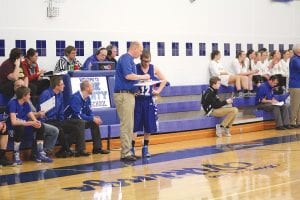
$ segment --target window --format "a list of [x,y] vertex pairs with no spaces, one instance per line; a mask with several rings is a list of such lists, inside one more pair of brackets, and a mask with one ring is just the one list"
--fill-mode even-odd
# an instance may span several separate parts
[[199,43],[199,56],[205,56],[206,54],[206,44],[204,43]]
[[289,44],[289,49],[292,50],[293,48],[293,44]]
[[95,54],[98,49],[102,46],[102,42],[100,41],[93,41],[93,53]]
[[253,44],[247,44],[247,52],[249,50],[253,50]]
[[177,42],[172,42],[172,56],[179,56],[179,43]]
[[117,49],[117,57],[119,54],[119,45],[118,41],[111,41],[110,43],[111,45],[116,47]]
[[65,42],[64,40],[56,40],[56,56],[64,56]]
[[263,44],[258,44],[258,50],[262,49],[263,48],[264,48]]
[[39,56],[46,56],[46,40],[36,40],[36,49],[38,53]]
[[143,42],[142,45],[143,43],[143,48],[149,50],[150,52],[150,42]]
[[127,51],[128,51],[130,47],[131,41],[127,41]]
[[269,44],[269,52],[275,51],[274,50],[274,44]]
[[241,48],[241,43],[236,43],[235,47],[236,45],[236,55],[243,50]]
[[84,41],[75,41],[75,47],[77,51],[76,54],[78,56],[84,56]]
[[279,51],[282,53],[284,50],[284,44],[279,44]]
[[24,57],[26,54],[26,40],[16,40],[15,43],[16,48],[22,49],[21,50]]
[[224,43],[224,56],[230,56],[230,44],[228,43]]
[[193,47],[192,43],[188,43],[187,41],[186,46],[186,56],[193,56]]
[[218,49],[218,43],[212,43],[212,51],[217,51]]
[[165,56],[165,43],[163,42],[158,42],[157,45],[157,50],[158,52],[157,51],[158,56]]
[[5,40],[0,40],[0,56],[5,56]]

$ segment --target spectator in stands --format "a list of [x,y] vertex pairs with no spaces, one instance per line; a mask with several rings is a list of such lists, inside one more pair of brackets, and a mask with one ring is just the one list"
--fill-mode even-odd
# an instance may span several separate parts
[[[44,129],[44,150],[48,156],[49,155],[50,155],[52,151],[53,151],[58,137],[59,131],[55,126],[45,123],[43,123]],[[28,104],[30,105],[31,111],[34,115],[36,119],[40,119],[45,117],[45,112],[41,111],[37,112],[36,108],[34,106],[30,100],[28,100]],[[20,79],[14,82],[14,90],[16,93],[16,91],[19,87],[24,86],[24,81],[21,79]],[[36,154],[36,147],[35,142],[34,140],[33,147],[33,154]],[[16,99],[17,98],[15,94],[13,98],[14,99]],[[37,156],[35,155],[34,155],[32,156]]]
[[8,104],[7,108],[7,112],[9,115],[8,122],[7,126],[9,131],[13,131],[14,139],[14,164],[21,165],[22,161],[20,160],[19,151],[21,141],[25,131],[25,127],[33,127],[36,131],[36,137],[38,154],[36,160],[38,162],[52,162],[52,159],[47,156],[43,149],[44,137],[44,128],[42,123],[36,119],[33,113],[32,113],[28,102],[30,98],[30,89],[24,86],[20,86],[16,91],[16,99],[11,99]]
[[1,64],[0,69],[0,92],[6,96],[10,98],[14,95],[13,85],[14,81],[18,80],[19,79],[23,79],[26,87],[27,85],[28,87],[28,79],[24,74],[22,69],[20,65],[22,54],[21,50],[17,48],[15,48],[10,51],[9,59],[6,60]]
[[117,54],[118,50],[117,52],[117,47],[112,45],[108,45],[106,48],[107,49],[107,53],[106,60],[111,61],[115,63],[115,67],[117,65],[117,61],[116,58]]
[[268,50],[265,48],[263,48],[259,50],[260,55],[260,59],[257,63],[257,68],[259,69],[260,73],[264,78],[264,80],[268,80],[270,76],[270,73],[268,68],[269,64],[269,57]]
[[281,53],[277,50],[274,50],[274,51],[270,53],[271,61],[270,59],[268,68],[270,76],[271,75],[276,75],[278,78],[279,83],[278,84],[274,89],[275,94],[282,94],[285,90],[286,81],[286,77],[284,76],[283,75],[284,72],[280,64],[281,57]]
[[93,142],[93,154],[107,154],[110,152],[107,150],[103,150],[102,148],[101,133],[99,127],[102,123],[100,116],[95,116],[91,108],[91,101],[90,96],[93,92],[93,87],[92,83],[88,80],[83,80],[80,84],[80,91],[79,91],[72,95],[70,103],[65,110],[65,115],[68,120],[72,121],[80,127],[82,134],[81,133],[82,138],[78,141],[82,143],[80,146],[84,147],[82,150],[84,152],[85,148],[84,130],[87,128],[90,128]]
[[60,58],[57,62],[55,67],[54,72],[71,71],[76,70],[80,70],[81,68],[81,64],[76,58],[76,48],[72,46],[67,46],[64,51],[65,56]]
[[106,61],[107,52],[106,48],[101,47],[101,48],[98,49],[95,54],[87,58],[84,63],[82,69],[85,70],[91,70],[91,68],[93,64],[93,63],[97,62],[101,62]]
[[[284,50],[282,53],[282,56],[279,64],[281,69],[282,76],[287,77],[288,80],[289,74],[289,68],[290,56],[290,52],[288,50]],[[287,86],[286,84],[285,86]]]
[[[239,51],[236,56],[231,65],[231,71],[234,75],[238,75],[246,79],[248,83],[248,87],[247,85],[248,90],[244,89],[244,91],[246,94],[246,96],[249,96],[251,91],[253,90],[253,87],[252,78],[254,74],[258,73],[258,71],[257,69],[253,70],[250,70],[245,63],[246,55],[247,54],[243,51]],[[248,91],[249,93],[247,93]]]
[[8,141],[8,133],[7,129],[6,124],[4,121],[0,121],[0,166],[9,166],[13,165],[13,162],[9,160],[8,159],[5,154],[6,154],[7,145]]
[[244,76],[236,75],[231,74],[227,72],[220,62],[221,55],[220,51],[216,50],[211,53],[211,61],[209,65],[209,70],[211,77],[216,76],[220,78],[221,80],[221,84],[225,86],[227,86],[231,84],[234,84],[238,93],[239,96],[244,96],[242,90],[243,89],[245,89],[246,93],[248,90],[248,78]]
[[134,134],[132,142],[132,151],[135,156],[135,150],[134,148],[135,144],[135,140],[137,136],[137,132],[144,132],[144,139],[142,151],[142,157],[150,157],[151,155],[148,150],[149,139],[151,133],[157,133],[157,127],[156,123],[157,117],[157,109],[155,101],[155,96],[160,94],[167,82],[164,74],[160,70],[157,66],[150,64],[151,60],[151,55],[149,51],[144,49],[143,53],[140,57],[141,62],[136,66],[137,74],[140,75],[149,74],[151,80],[158,79],[162,81],[157,89],[156,87],[151,85],[139,87],[139,91],[135,98],[134,123]]
[[120,57],[117,64],[115,78],[114,99],[116,106],[121,125],[120,129],[121,149],[121,161],[135,161],[136,157],[131,153],[132,143],[131,145],[133,134],[134,116],[135,94],[134,96],[135,88],[134,84],[139,80],[150,80],[150,74],[140,75],[136,75],[136,67],[134,62],[134,58],[138,58],[141,54],[143,50],[143,45],[139,42],[131,42],[128,52]]
[[263,110],[269,112],[273,112],[275,119],[276,125],[276,129],[278,130],[291,129],[289,117],[289,109],[288,105],[284,104],[279,104],[284,102],[278,102],[274,96],[273,92],[273,88],[278,84],[278,77],[274,75],[272,75],[268,81],[260,85],[257,92],[256,97],[256,104],[258,109]]
[[38,64],[37,61],[38,57],[38,53],[35,49],[31,48],[29,49],[28,49],[24,60],[21,63],[22,66],[25,74],[28,77],[29,81],[29,87],[31,90],[32,96],[39,95],[43,92],[42,91],[48,88],[50,84],[48,79],[43,79],[43,75],[45,71],[45,70],[40,69]]
[[300,126],[300,43],[296,44],[295,44],[293,48],[294,52],[294,56],[290,59],[290,66],[289,71],[290,75],[289,82],[290,100],[291,106],[291,123],[294,127],[299,128]]
[[202,97],[201,102],[203,108],[208,116],[221,117],[225,117],[221,124],[217,124],[216,127],[216,136],[221,137],[222,137],[222,133],[225,132],[225,136],[231,136],[230,129],[238,113],[238,109],[235,107],[224,107],[225,105],[229,105],[233,103],[233,99],[229,98],[225,100],[221,101],[217,94],[221,84],[221,79],[218,77],[214,76],[210,78],[209,82],[210,86],[205,92]]
[[[63,158],[73,156],[74,152],[70,150],[70,146],[74,140],[78,141],[81,137],[80,134],[83,134],[76,124],[74,124],[70,121],[64,119],[64,109],[63,96],[64,84],[61,76],[52,76],[50,82],[50,88],[44,91],[40,96],[39,102],[39,106],[38,110],[42,109],[40,105],[49,100],[55,102],[54,107],[47,111],[45,117],[43,119],[46,123],[54,126],[59,129],[59,134],[58,138],[61,145],[61,149],[54,155],[59,158]],[[88,153],[80,152],[80,156],[88,156]],[[76,148],[80,149],[77,144]]]

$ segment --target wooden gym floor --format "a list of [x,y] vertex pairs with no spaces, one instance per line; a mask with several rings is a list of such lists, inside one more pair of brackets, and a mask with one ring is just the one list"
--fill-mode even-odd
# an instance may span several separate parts
[[[38,164],[32,161],[25,161],[22,166],[0,168],[0,200],[13,199],[31,200],[36,199],[100,199],[126,199],[131,200],[164,199],[196,200],[221,199],[231,200],[240,199],[277,199],[281,200],[300,199],[300,192],[299,188],[300,180],[300,128],[282,131],[269,130],[235,134],[230,137],[224,137],[220,138],[212,137],[173,142],[171,143],[150,145],[150,152],[154,155],[149,159],[140,159],[134,163],[124,163],[119,160],[119,149],[113,149],[109,155],[94,155],[84,158],[55,159],[51,164]],[[136,151],[138,156],[141,152],[141,146]],[[195,134],[194,130],[191,134]]]

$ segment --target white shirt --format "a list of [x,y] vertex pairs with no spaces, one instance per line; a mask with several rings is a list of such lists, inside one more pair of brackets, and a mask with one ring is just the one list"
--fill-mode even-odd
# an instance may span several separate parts
[[212,60],[209,64],[209,71],[211,76],[216,76],[218,77],[222,74],[220,73],[225,73],[226,71],[222,64],[219,62]]
[[243,66],[239,61],[237,58],[233,60],[231,64],[230,71],[231,73],[236,75],[242,73],[244,73],[248,71],[246,65]]

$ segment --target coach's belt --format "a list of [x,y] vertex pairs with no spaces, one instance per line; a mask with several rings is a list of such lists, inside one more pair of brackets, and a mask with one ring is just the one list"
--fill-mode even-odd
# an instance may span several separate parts
[[115,90],[114,93],[129,93],[133,94],[133,92],[129,90]]

